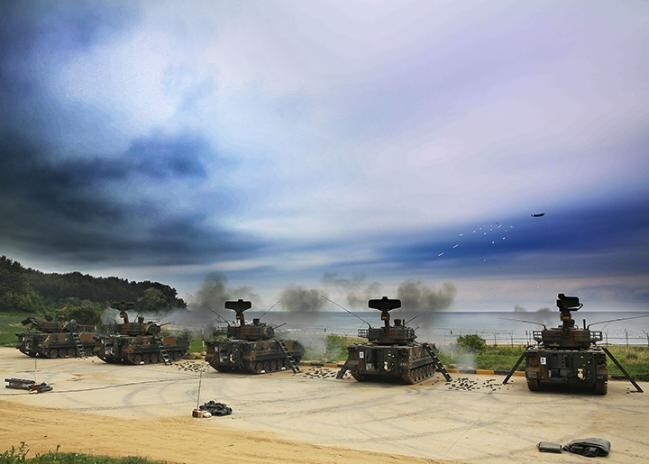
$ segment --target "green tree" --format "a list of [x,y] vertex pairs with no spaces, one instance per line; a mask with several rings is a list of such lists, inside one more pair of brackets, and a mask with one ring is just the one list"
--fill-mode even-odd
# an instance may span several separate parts
[[144,312],[157,312],[163,310],[169,309],[168,303],[162,291],[156,288],[152,287],[144,290],[142,297],[138,298],[137,303],[138,309]]
[[57,310],[57,316],[58,316],[66,320],[74,319],[80,324],[97,325],[101,320],[102,314],[105,308],[104,305],[88,300],[81,300],[74,298],[69,298],[62,307]]
[[476,334],[470,334],[468,335],[462,335],[457,338],[457,345],[462,348],[472,352],[483,352],[486,348],[486,342],[483,338]]

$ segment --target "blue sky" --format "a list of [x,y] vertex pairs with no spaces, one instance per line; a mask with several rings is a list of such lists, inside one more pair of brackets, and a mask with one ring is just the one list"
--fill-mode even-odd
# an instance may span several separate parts
[[[649,298],[649,55],[649,6],[644,2],[281,2],[119,2],[6,2],[0,5],[0,151],[0,241],[3,253],[44,270],[115,274],[134,279],[158,279],[177,286],[185,296],[195,292],[205,275],[219,271],[234,285],[249,285],[269,303],[287,285],[325,288],[327,272],[363,285],[379,282],[383,293],[393,293],[401,281],[414,279],[435,287],[451,281],[458,290],[453,308],[539,307],[551,305],[557,291],[578,293],[589,306],[646,308]],[[529,217],[537,211],[548,213],[541,219]]]

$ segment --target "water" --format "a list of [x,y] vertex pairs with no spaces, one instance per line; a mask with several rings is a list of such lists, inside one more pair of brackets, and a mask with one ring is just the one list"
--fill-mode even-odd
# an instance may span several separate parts
[[[431,313],[421,313],[392,311],[392,318],[414,319],[407,325],[417,328],[418,340],[434,342],[443,345],[453,343],[458,335],[471,334],[479,334],[490,344],[523,344],[533,342],[532,331],[542,329],[541,323],[549,327],[557,327],[560,323],[558,310],[547,313],[481,312],[462,311]],[[349,335],[356,335],[358,329],[368,326],[358,318],[364,319],[374,327],[382,324],[377,311],[369,312],[353,312],[354,316],[344,312],[297,313],[293,312],[272,311],[264,315],[264,321],[275,326],[284,324],[280,330],[290,333],[297,331],[311,333],[331,333]],[[581,311],[572,313],[577,325],[582,326],[582,320],[586,318],[587,324],[593,324],[592,329],[602,331],[605,343],[624,344],[649,345],[649,317],[599,324],[595,323],[608,320],[637,316],[648,313],[628,312],[596,312]],[[251,311],[246,313],[249,321],[263,313]],[[538,324],[520,322],[510,319],[519,319],[537,322]]]

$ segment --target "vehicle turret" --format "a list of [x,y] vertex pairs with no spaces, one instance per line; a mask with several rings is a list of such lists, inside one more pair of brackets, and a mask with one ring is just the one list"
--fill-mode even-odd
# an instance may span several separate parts
[[384,323],[383,327],[363,329],[359,329],[359,337],[367,338],[370,343],[381,345],[405,345],[413,343],[416,338],[414,329],[407,327],[402,319],[394,319],[394,325],[390,325],[390,311],[401,307],[401,301],[398,299],[390,299],[384,296],[382,299],[372,299],[368,301],[368,307],[381,311],[381,319]]
[[20,322],[21,324],[29,329],[45,333],[55,333],[64,331],[65,321],[56,321],[29,317]]
[[240,299],[236,301],[225,301],[225,308],[235,311],[237,324],[228,326],[227,333],[228,338],[251,341],[264,340],[272,339],[274,336],[274,329],[265,323],[262,323],[259,318],[254,318],[252,324],[246,324],[245,319],[244,312],[252,307],[251,302]]
[[561,325],[557,327],[533,332],[534,339],[543,346],[547,348],[588,349],[598,341],[602,341],[602,335],[601,331],[591,331],[584,324],[584,328],[579,328],[572,317],[572,312],[577,311],[583,307],[578,297],[567,296],[560,292],[556,301],[560,314]]
[[390,311],[401,307],[401,301],[397,299],[390,299],[384,296],[380,299],[372,299],[368,301],[368,306],[381,312],[382,327],[371,327],[358,330],[359,337],[368,339],[368,343],[361,343],[348,346],[348,356],[345,363],[338,373],[337,378],[342,379],[348,370],[357,381],[394,381],[409,384],[417,383],[430,378],[437,372],[441,373],[448,382],[452,379],[438,357],[438,351],[434,344],[416,342],[415,330],[406,326],[402,319],[395,319],[393,325],[390,324]]
[[236,321],[234,325],[229,324],[225,330],[226,338],[222,329],[216,329],[214,339],[206,341],[207,350],[206,361],[215,369],[221,372],[229,372],[234,371],[258,374],[290,369],[294,372],[299,372],[299,362],[304,354],[304,348],[297,340],[286,340],[275,338],[274,328],[254,317],[251,323],[246,323],[244,312],[252,307],[251,301],[238,300],[225,302],[225,308],[235,311]]

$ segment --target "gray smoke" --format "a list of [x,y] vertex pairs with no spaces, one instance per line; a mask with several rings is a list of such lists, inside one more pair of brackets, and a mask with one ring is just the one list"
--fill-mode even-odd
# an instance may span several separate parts
[[172,321],[174,326],[195,330],[204,330],[205,326],[223,323],[224,320],[233,320],[233,312],[224,308],[225,301],[238,299],[251,300],[253,304],[253,309],[262,309],[255,306],[261,298],[248,286],[233,288],[228,287],[226,277],[218,273],[211,273],[205,277],[200,289],[189,303],[188,308],[175,310],[165,316],[165,321]]
[[345,295],[347,305],[353,308],[358,308],[366,309],[368,300],[372,298],[376,298],[380,295],[381,287],[378,282],[367,283],[365,276],[361,274],[352,276],[350,279],[343,278],[336,273],[330,272],[323,274],[322,279],[323,284],[334,288]]
[[202,285],[194,299],[190,304],[192,311],[211,312],[211,309],[220,313],[225,313],[224,306],[225,302],[229,300],[235,300],[240,298],[246,300],[259,301],[259,296],[253,292],[251,287],[245,286],[234,288],[228,288],[227,283],[227,279],[224,275],[217,273],[213,273],[206,276]]
[[517,304],[517,305],[514,306],[514,312],[517,313],[523,313],[527,312],[525,308],[522,306]]
[[405,310],[412,311],[433,312],[448,308],[454,300],[456,293],[456,287],[451,283],[445,283],[437,290],[420,281],[407,280],[401,283],[398,288],[397,294],[402,303],[402,306]]
[[284,310],[295,312],[302,312],[311,313],[316,312],[323,308],[326,300],[322,297],[327,295],[319,289],[309,289],[299,286],[289,286],[283,290],[278,301]]

